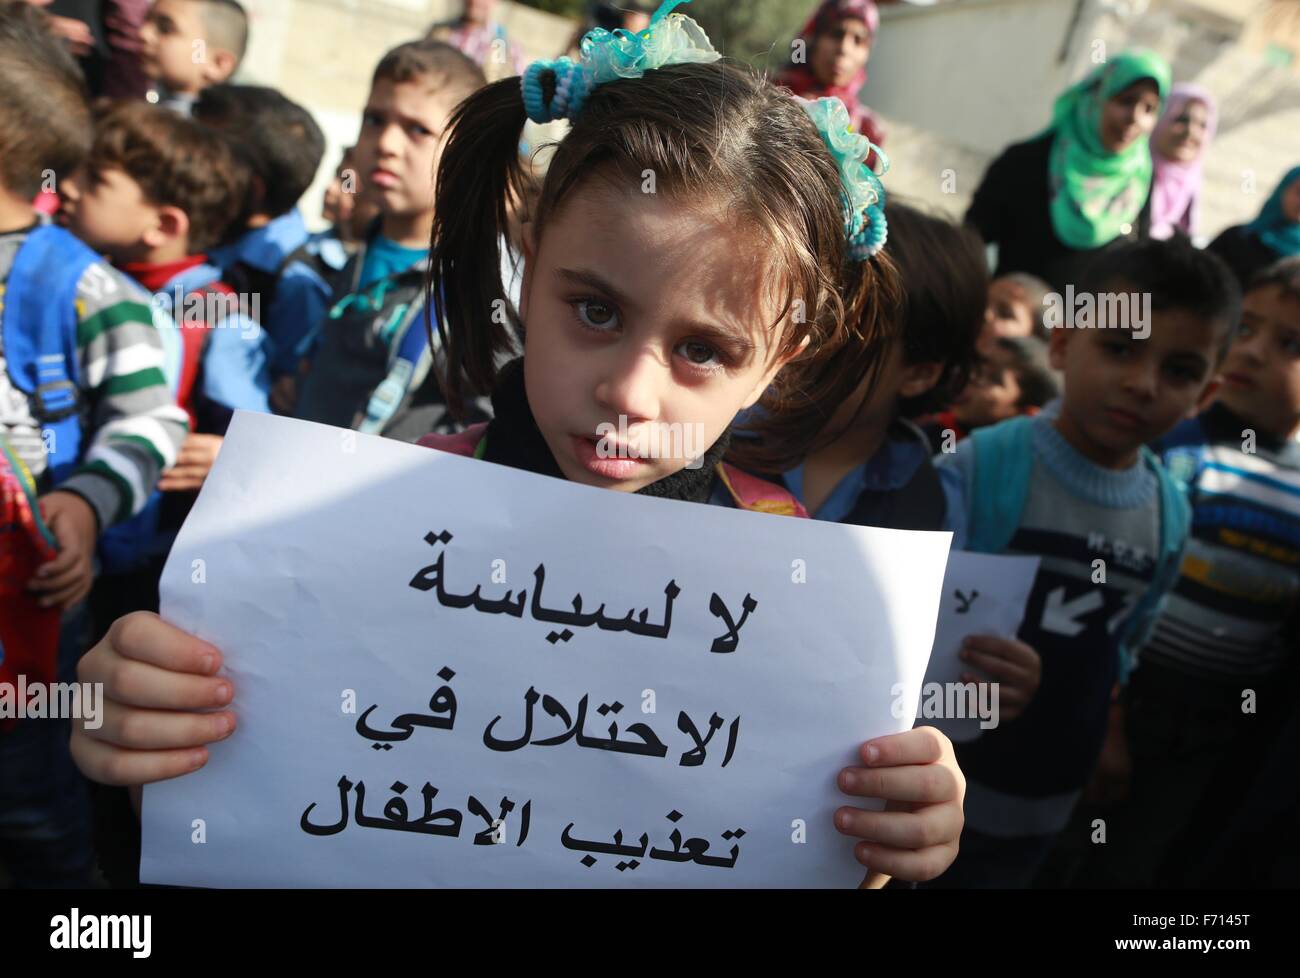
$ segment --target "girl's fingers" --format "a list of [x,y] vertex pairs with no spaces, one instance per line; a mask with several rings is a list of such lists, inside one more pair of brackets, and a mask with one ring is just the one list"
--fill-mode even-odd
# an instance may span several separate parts
[[159,667],[142,661],[116,656],[90,666],[82,681],[104,682],[107,698],[117,703],[147,709],[178,710],[199,710],[229,705],[232,697],[232,687],[228,679],[189,674]]
[[147,663],[169,671],[210,676],[221,666],[221,654],[214,646],[167,623],[151,612],[137,612],[117,620],[111,627],[105,641],[91,653],[106,645],[112,651],[125,658]]
[[843,834],[893,848],[917,850],[957,842],[964,824],[960,807],[952,804],[930,806],[922,811],[867,811],[846,806],[837,810],[834,816],[835,828]]
[[931,764],[939,760],[945,755],[945,749],[951,750],[948,740],[933,727],[919,727],[900,733],[876,738],[863,744],[860,749],[861,760],[869,767],[882,768],[902,765]]
[[121,748],[152,751],[194,748],[225,739],[234,731],[236,724],[234,714],[228,711],[213,713],[128,709],[116,706],[105,710],[102,726],[96,730],[86,729],[86,736]]
[[71,753],[79,769],[93,781],[114,786],[146,784],[174,778],[191,772],[206,764],[209,752],[203,747],[161,751],[136,751],[119,748],[85,736],[78,730],[71,739]]
[[952,801],[960,795],[960,786],[951,771],[942,765],[933,763],[884,768],[846,768],[839,773],[838,785],[843,792],[854,796],[877,798],[895,802],[937,804]]
[[917,851],[899,849],[860,842],[854,849],[854,857],[871,871],[883,873],[901,880],[923,882],[935,879],[948,869],[956,857],[958,849],[957,844],[941,845]]

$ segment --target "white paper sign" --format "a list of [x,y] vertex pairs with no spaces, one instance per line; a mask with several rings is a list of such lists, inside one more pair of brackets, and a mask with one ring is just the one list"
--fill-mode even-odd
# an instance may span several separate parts
[[961,678],[964,671],[980,675],[980,671],[957,657],[964,639],[971,634],[1014,638],[1020,627],[1040,561],[1038,557],[982,554],[955,550],[949,554],[941,598],[935,641],[916,713],[918,722],[941,729],[954,743],[973,740],[998,719],[992,708],[991,689],[976,690]]
[[931,646],[949,534],[864,529],[599,490],[398,442],[289,419],[240,413],[168,561],[162,584],[163,616],[221,648],[234,686],[238,728],[199,772],[146,789],[141,880],[153,883],[232,886],[855,886],[864,873],[831,820],[836,807],[862,802],[837,791],[835,777],[868,738],[909,728],[915,704],[891,710],[894,683],[919,684]]

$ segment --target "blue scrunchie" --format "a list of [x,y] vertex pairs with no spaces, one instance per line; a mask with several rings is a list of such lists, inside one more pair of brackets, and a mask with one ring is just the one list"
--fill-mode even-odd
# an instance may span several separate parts
[[[702,28],[691,18],[671,12],[685,0],[664,0],[645,30],[635,34],[619,29],[612,32],[599,28],[587,33],[580,43],[580,61],[566,57],[532,62],[521,77],[523,101],[529,119],[539,124],[563,118],[573,119],[580,113],[591,91],[597,86],[616,79],[641,77],[648,71],[674,64],[715,62],[721,58]],[[540,76],[547,70],[555,75],[555,87],[550,101],[544,98]]]
[[887,236],[887,223],[884,212],[885,191],[879,178],[866,163],[874,150],[881,163],[881,173],[887,172],[889,165],[887,156],[865,136],[853,129],[847,109],[838,97],[824,97],[813,101],[795,97],[816,125],[840,172],[846,235],[851,259],[861,261],[870,258],[883,249]]

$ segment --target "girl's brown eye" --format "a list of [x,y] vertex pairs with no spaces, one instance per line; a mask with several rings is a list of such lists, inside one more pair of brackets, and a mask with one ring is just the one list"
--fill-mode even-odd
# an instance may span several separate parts
[[692,341],[684,344],[683,348],[689,361],[702,365],[710,362],[716,355],[715,351],[711,347],[706,344]]

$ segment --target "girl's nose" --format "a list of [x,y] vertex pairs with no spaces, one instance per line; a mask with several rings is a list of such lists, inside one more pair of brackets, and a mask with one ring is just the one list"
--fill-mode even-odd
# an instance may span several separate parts
[[657,352],[641,348],[616,358],[598,384],[595,393],[596,399],[603,408],[615,414],[626,417],[629,423],[652,420],[658,417],[660,399],[670,375],[671,367],[663,361]]

